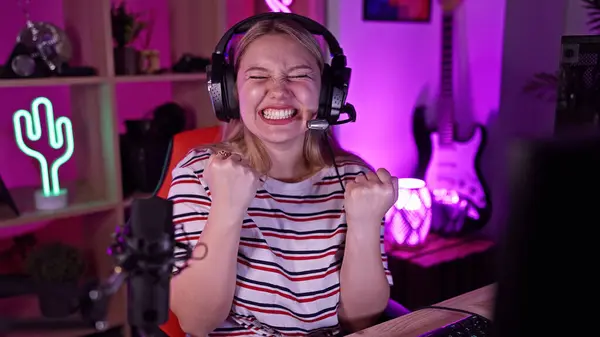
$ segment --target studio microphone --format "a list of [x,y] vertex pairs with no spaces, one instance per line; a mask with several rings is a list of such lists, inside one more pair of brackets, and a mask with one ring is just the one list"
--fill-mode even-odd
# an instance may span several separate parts
[[173,266],[173,259],[175,243],[174,237],[173,214],[173,201],[156,197],[135,200],[132,205],[130,222],[125,226],[124,239],[130,266],[123,266],[128,272],[128,320],[129,324],[143,330],[148,329],[154,329],[168,320],[169,312],[170,282]]

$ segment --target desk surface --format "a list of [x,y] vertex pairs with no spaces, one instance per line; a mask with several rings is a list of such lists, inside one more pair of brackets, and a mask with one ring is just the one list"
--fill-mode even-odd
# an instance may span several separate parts
[[[422,309],[358,332],[351,335],[348,337],[415,337],[468,316],[465,314],[445,310],[433,309]],[[494,301],[495,285],[488,285],[488,286],[469,292],[436,304],[435,305],[466,310],[491,319]]]

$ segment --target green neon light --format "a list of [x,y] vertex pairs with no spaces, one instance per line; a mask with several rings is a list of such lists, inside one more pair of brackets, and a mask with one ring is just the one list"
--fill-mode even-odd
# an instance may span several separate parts
[[[74,150],[74,145],[72,124],[69,118],[64,116],[54,119],[54,113],[52,104],[49,99],[42,97],[38,97],[31,102],[31,112],[22,109],[15,112],[13,116],[13,123],[16,141],[19,148],[22,152],[38,161],[40,165],[43,195],[47,197],[62,195],[58,175],[58,169],[71,158]],[[48,167],[48,163],[45,157],[41,153],[30,148],[25,144],[21,127],[21,119],[23,119],[26,131],[26,135],[29,140],[33,142],[41,140],[42,132],[40,116],[40,106],[43,106],[46,116],[46,122],[48,134],[48,140],[50,145],[53,149],[58,150],[65,146],[64,154],[58,158]]]

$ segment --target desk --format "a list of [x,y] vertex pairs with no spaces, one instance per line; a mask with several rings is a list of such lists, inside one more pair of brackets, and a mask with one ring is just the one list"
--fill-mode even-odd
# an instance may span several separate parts
[[[348,337],[415,337],[468,316],[465,314],[445,310],[431,309],[423,309],[380,324],[358,332],[351,335]],[[458,296],[436,304],[436,305],[461,309],[479,314],[487,318],[491,318],[493,307],[495,291],[495,285],[489,285]]]

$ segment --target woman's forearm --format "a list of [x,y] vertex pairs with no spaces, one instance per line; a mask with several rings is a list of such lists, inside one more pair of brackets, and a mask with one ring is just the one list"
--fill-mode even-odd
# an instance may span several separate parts
[[353,332],[366,328],[375,323],[386,307],[389,299],[390,289],[382,263],[379,232],[367,232],[362,230],[353,230],[352,227],[359,225],[366,227],[377,228],[375,224],[349,224],[346,239],[346,244],[340,278],[340,302],[339,317],[344,328]]
[[181,326],[184,331],[194,336],[204,336],[222,324],[230,312],[234,294],[237,270],[237,258],[242,219],[231,216],[231,212],[225,207],[213,204],[210,210],[207,222],[194,251],[194,257],[203,259],[189,261],[189,266],[171,280],[171,309],[178,318]]

